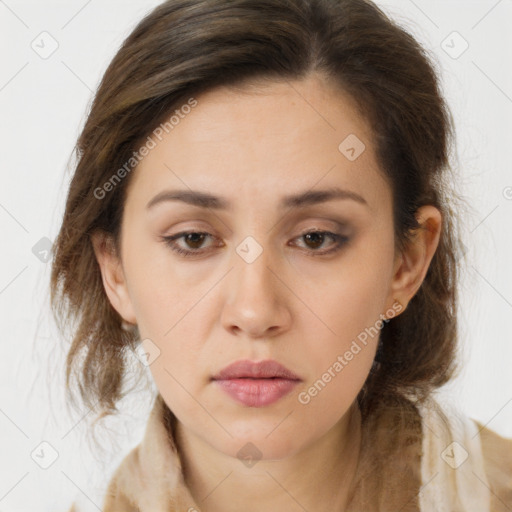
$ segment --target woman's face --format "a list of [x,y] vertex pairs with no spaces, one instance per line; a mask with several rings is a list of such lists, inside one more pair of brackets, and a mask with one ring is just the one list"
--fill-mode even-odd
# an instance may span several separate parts
[[[283,458],[316,441],[340,423],[362,387],[372,365],[383,318],[397,315],[401,307],[394,302],[395,261],[391,189],[379,171],[369,128],[357,112],[349,97],[328,88],[316,77],[304,81],[269,85],[258,92],[218,89],[197,97],[197,106],[182,109],[172,128],[152,136],[156,144],[133,172],[123,215],[121,252],[123,279],[115,306],[126,320],[137,324],[155,382],[163,398],[186,430],[220,451],[235,456],[249,441],[255,445],[263,458]],[[261,361],[274,360],[293,372],[299,380],[267,379],[248,383],[248,379],[212,380],[223,368],[239,360]],[[201,234],[178,237],[189,232]]]

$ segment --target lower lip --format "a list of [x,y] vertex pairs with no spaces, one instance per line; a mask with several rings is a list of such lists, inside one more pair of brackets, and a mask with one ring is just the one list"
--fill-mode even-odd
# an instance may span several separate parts
[[245,378],[236,379],[216,380],[223,390],[233,399],[249,407],[262,407],[274,403],[292,391],[299,381],[281,378],[253,379]]

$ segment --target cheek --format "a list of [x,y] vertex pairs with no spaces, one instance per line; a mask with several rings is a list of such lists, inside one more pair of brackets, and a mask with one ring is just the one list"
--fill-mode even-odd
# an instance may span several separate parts
[[[381,322],[377,322],[385,311],[390,285],[390,274],[389,269],[391,262],[382,254],[370,250],[362,252],[354,251],[330,269],[322,268],[320,274],[321,286],[309,286],[300,292],[301,296],[307,297],[307,303],[311,305],[311,309],[316,315],[315,321],[318,329],[323,331],[323,336],[330,339],[329,345],[333,345],[333,350],[343,348],[359,335],[364,339],[364,333],[370,331],[369,338],[375,335],[374,325],[381,326]],[[314,318],[308,314],[308,318]]]
[[[303,359],[308,360],[309,372],[307,381],[297,392],[296,401],[312,431],[319,431],[339,420],[355,400],[368,376],[374,360],[382,324],[379,320],[380,311],[380,300],[371,305],[375,300],[374,291],[370,285],[367,289],[360,287],[356,291],[347,289],[345,294],[338,286],[337,291],[322,298],[331,315],[326,316],[329,327],[337,334],[334,334],[318,322],[304,327],[307,333],[304,338],[306,342]],[[323,336],[318,336],[318,328],[325,332]],[[323,313],[328,313],[324,308]]]
[[[389,286],[389,268],[391,264],[392,252],[384,249],[382,241],[380,253],[377,242],[373,248],[371,242],[364,241],[365,250],[353,250],[340,260],[335,269],[328,270],[328,276],[320,275],[322,286],[313,293],[312,289],[302,291],[308,298],[316,315],[312,315],[308,312],[303,321],[305,348],[312,373],[309,380],[317,383],[305,394],[303,402],[331,402],[342,408],[353,400],[360,390],[371,368],[376,353]],[[327,273],[325,266],[321,271]]]
[[127,248],[126,266],[128,270],[130,294],[135,311],[141,336],[154,337],[165,342],[184,326],[189,315],[194,309],[208,289],[205,280],[198,278],[197,272],[193,273],[193,266],[177,263],[164,244],[148,239],[143,252],[135,247]]
[[[375,300],[371,292],[366,294],[359,290],[360,295],[356,296],[352,292],[342,296],[323,297],[331,310],[330,316],[323,310],[329,329],[317,321],[304,328],[305,334],[303,338],[307,344],[303,349],[311,371],[307,385],[314,385],[306,393],[311,397],[323,395],[321,401],[330,402],[338,405],[349,404],[355,397],[364,383],[374,360],[382,324],[380,317],[382,311],[379,307],[380,301],[370,306],[369,302]],[[319,329],[325,332],[319,336]]]

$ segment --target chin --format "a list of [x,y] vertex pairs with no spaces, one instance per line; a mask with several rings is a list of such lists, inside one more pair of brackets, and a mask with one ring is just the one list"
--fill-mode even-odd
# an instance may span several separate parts
[[[280,431],[280,426],[276,427],[279,422],[273,421],[257,421],[249,424],[248,419],[231,425],[227,427],[233,438],[218,440],[220,445],[214,447],[232,457],[240,459],[243,463],[244,459],[250,462],[246,465],[250,467],[251,461],[266,460],[280,460],[291,456],[298,452],[307,441],[298,435],[290,435],[289,429]],[[300,434],[301,429],[297,428],[297,434]]]

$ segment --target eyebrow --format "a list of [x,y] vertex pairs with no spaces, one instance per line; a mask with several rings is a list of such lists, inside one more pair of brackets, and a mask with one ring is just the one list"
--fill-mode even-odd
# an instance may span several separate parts
[[[352,200],[361,204],[368,206],[367,201],[360,195],[352,191],[336,187],[323,190],[309,190],[298,194],[285,196],[281,199],[280,206],[281,209],[290,208],[299,208],[334,200]],[[146,208],[148,210],[152,208],[157,204],[169,201],[179,201],[202,208],[221,210],[229,210],[232,206],[230,202],[226,199],[203,192],[191,190],[166,190],[159,193],[147,203]]]

